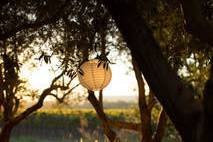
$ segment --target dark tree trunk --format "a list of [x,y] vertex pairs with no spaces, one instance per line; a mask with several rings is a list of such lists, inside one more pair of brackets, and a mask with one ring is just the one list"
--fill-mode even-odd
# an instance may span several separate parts
[[103,91],[102,89],[99,93],[99,101],[101,109],[103,110]]
[[188,142],[197,142],[198,129],[202,119],[202,115],[203,107],[200,102],[194,99],[193,91],[186,87],[178,76],[171,68],[163,56],[160,48],[153,37],[152,32],[148,27],[138,9],[138,2],[142,2],[135,0],[103,0],[105,5],[111,14],[122,34],[126,42],[137,62],[149,86],[163,106],[165,110],[179,132],[182,137],[183,141]]
[[213,35],[212,37],[213,29],[213,24],[212,20],[206,20],[206,19],[203,15],[202,5],[201,0],[180,0],[184,14],[185,19],[186,23],[186,27],[185,25],[187,31],[197,38],[199,38],[202,42],[207,43],[211,45],[213,45]]
[[210,75],[209,79],[206,83],[205,85],[203,101],[204,109],[204,116],[203,127],[203,131],[202,140],[206,142],[212,142],[213,130],[213,120],[212,122],[213,118],[213,57],[211,60],[211,64]]
[[141,126],[141,135],[142,137],[141,142],[152,142],[152,138],[151,125],[151,113],[148,108],[146,100],[145,91],[145,84],[140,70],[138,64],[132,55],[132,63],[136,78],[138,86],[138,103],[140,112]]
[[110,127],[107,116],[105,114],[103,111],[102,107],[92,91],[88,91],[89,94],[88,99],[93,106],[98,116],[102,122],[103,127],[104,131],[105,134],[110,142],[112,142],[119,141],[119,140],[116,136],[116,134]]
[[1,131],[0,136],[0,142],[9,142],[10,137],[12,130],[14,126],[12,123],[6,123],[8,124],[4,125]]
[[153,136],[153,142],[161,142],[163,138],[165,130],[167,117],[166,114],[166,113],[163,109],[163,107],[159,115],[157,127],[155,132]]

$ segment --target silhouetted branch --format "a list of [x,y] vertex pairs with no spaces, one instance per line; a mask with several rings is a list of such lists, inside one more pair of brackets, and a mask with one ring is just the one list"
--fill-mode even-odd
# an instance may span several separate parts
[[53,15],[47,17],[40,21],[38,20],[34,22],[24,23],[15,27],[12,29],[5,32],[4,33],[0,32],[0,40],[2,40],[2,41],[8,38],[13,36],[14,35],[18,32],[22,31],[23,30],[29,29],[33,29],[35,30],[39,28],[44,25],[50,24],[57,21],[57,20],[62,17],[61,16],[63,12],[62,12],[67,5],[69,0],[66,0],[65,2],[59,9],[55,11]]
[[152,137],[151,128],[151,113],[148,108],[148,105],[146,100],[145,91],[145,83],[141,72],[137,62],[136,61],[133,55],[132,56],[132,63],[136,78],[138,87],[138,104],[140,113],[141,125],[141,130],[142,140],[140,141],[147,141],[147,142],[151,141]]
[[[63,102],[67,95],[69,95],[74,89],[80,85],[81,84],[78,84],[76,85],[70,89],[65,93],[64,93],[62,97],[59,97],[58,94],[50,93],[50,95],[56,98],[58,102],[59,101],[61,104]],[[68,89],[67,86],[66,88]]]
[[157,127],[154,133],[153,137],[153,141],[156,142],[161,142],[162,138],[163,138],[166,126],[166,124],[167,118],[166,113],[163,108],[162,109],[159,115],[158,120]]
[[107,136],[110,142],[114,142],[117,139],[116,134],[109,126],[108,122],[108,118],[107,117],[101,108],[100,104],[96,97],[95,96],[93,91],[88,91],[89,94],[88,99],[93,106],[98,116],[102,122],[105,135]]
[[[52,80],[50,87],[51,88],[58,79],[63,76],[66,71],[67,70],[65,70],[60,73],[62,74],[60,74]],[[56,87],[60,87],[62,86],[58,86]]]
[[41,94],[36,104],[35,104],[28,108],[20,114],[14,118],[7,122],[8,123],[17,124],[22,120],[24,119],[33,112],[37,110],[43,106],[44,99],[48,96],[51,92],[52,91],[61,87],[62,86],[56,85],[53,84],[64,74],[64,72],[63,70],[61,74],[60,74],[52,80],[52,82],[49,88],[45,89]]
[[152,109],[157,102],[157,100],[154,95],[152,91],[150,89],[149,95],[148,106],[148,110],[151,112]]
[[99,93],[99,101],[102,111],[103,109],[103,90],[100,90]]
[[3,106],[4,101],[3,88],[3,81],[4,83],[3,78],[2,69],[2,65],[0,65],[0,108],[2,104]]
[[187,26],[186,30],[190,33],[194,35],[194,36],[198,38],[202,41],[211,44],[209,45],[213,45],[213,35],[212,37],[213,31],[213,21],[206,20],[204,16],[202,14],[201,5],[201,1],[197,0],[180,0],[184,13],[184,14],[186,21]]

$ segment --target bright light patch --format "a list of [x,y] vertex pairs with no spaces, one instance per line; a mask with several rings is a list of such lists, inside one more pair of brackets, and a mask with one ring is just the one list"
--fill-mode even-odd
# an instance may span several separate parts
[[41,90],[48,88],[50,85],[53,77],[52,76],[51,71],[50,73],[48,66],[46,65],[44,65],[38,68],[38,69],[33,71],[29,77],[28,79],[29,83],[32,88],[32,89],[36,89]]

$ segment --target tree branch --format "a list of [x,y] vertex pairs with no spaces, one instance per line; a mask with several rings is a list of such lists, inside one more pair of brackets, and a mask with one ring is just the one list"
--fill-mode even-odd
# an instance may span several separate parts
[[149,94],[148,107],[149,112],[151,112],[152,109],[157,102],[157,100],[154,95],[152,91],[150,90]]
[[[141,124],[132,123],[128,122],[124,122],[111,120],[107,118],[108,124],[109,126],[119,129],[125,129],[137,131],[141,131]],[[96,105],[97,109],[100,109],[100,111],[104,112],[103,107],[103,90],[99,91],[99,101],[98,101],[100,108],[97,106]]]
[[94,94],[94,92],[90,91],[88,91],[89,94],[88,99],[93,106],[98,116],[102,122],[103,126],[104,132],[110,141],[110,142],[114,142],[117,139],[116,134],[109,126],[108,122],[108,118],[107,117],[101,108],[101,107],[97,99]]
[[0,63],[0,108],[2,104],[3,106],[4,104],[4,96],[3,89],[4,85],[2,84],[4,84],[2,70],[2,66]]
[[13,123],[14,125],[19,123],[20,121],[24,119],[33,112],[42,107],[43,103],[43,102],[46,97],[53,89],[53,87],[51,88],[45,89],[42,93],[37,103],[27,109],[19,115],[9,121],[9,123]]
[[[67,70],[65,70],[60,73],[62,74],[60,74],[52,80],[50,87],[51,88],[58,79],[63,76],[66,71]],[[58,86],[56,87],[60,87],[62,86]]]
[[103,109],[103,90],[100,90],[99,93],[99,103],[101,107],[102,111]]
[[[64,93],[62,97],[60,97],[56,94],[51,93],[48,95],[50,95],[56,98],[58,102],[59,101],[61,104],[63,102],[67,95],[69,95],[74,89],[80,85],[81,84],[78,84],[76,85],[70,89],[65,93]],[[65,89],[64,86],[63,89]],[[66,88],[68,89],[67,86]],[[60,87],[59,86],[59,88],[60,88]]]
[[139,97],[139,107],[142,112],[144,110],[147,109],[147,105],[145,93],[145,87],[144,89],[145,84],[143,80],[141,72],[139,67],[135,59],[134,58],[133,54],[132,56],[132,61],[133,69],[135,73],[136,80],[137,80],[138,87],[139,93],[138,91]]
[[213,21],[206,20],[202,14],[201,5],[201,1],[199,0],[180,0],[183,9],[186,22],[186,30],[193,35],[198,38],[202,41],[207,43],[213,46],[213,35],[212,37],[213,31]]
[[53,15],[49,16],[43,20],[42,21],[38,21],[38,20],[34,22],[22,23],[24,24],[19,25],[12,29],[5,32],[0,32],[0,42],[1,40],[3,41],[8,38],[12,37],[14,35],[18,32],[23,31],[21,30],[32,29],[37,29],[44,25],[46,25],[54,22],[58,20],[62,14],[62,12],[67,5],[67,4],[69,0],[66,0],[64,4],[57,10],[56,11]]
[[159,115],[158,120],[157,127],[154,133],[153,137],[153,141],[156,142],[161,142],[162,139],[164,135],[166,124],[167,119],[165,118],[167,118],[166,113],[163,108],[162,109]]
[[138,86],[138,103],[140,112],[141,126],[142,136],[142,140],[140,141],[145,141],[150,142],[152,138],[151,127],[151,111],[149,111],[146,100],[145,91],[145,84],[139,67],[138,64],[135,59],[133,55],[132,58],[132,63],[136,78]]
[[53,79],[51,84],[49,88],[45,89],[40,96],[37,102],[37,103],[32,106],[28,108],[20,114],[9,121],[7,123],[17,124],[22,120],[24,119],[29,115],[43,106],[44,99],[50,94],[52,90],[59,88],[61,86],[55,85],[53,84],[64,74],[64,70],[63,72]]

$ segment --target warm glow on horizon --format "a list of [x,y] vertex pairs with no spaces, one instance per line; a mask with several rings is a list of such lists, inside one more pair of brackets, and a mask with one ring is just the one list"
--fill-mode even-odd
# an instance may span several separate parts
[[[134,73],[131,73],[131,72],[127,74],[127,69],[125,69],[125,64],[120,64],[122,63],[119,64],[111,65],[112,73],[112,79],[108,86],[104,89],[104,94],[108,96],[114,96],[112,95],[121,96],[130,96],[136,94],[138,93],[134,91],[138,90],[137,89],[137,83],[134,77]],[[28,82],[30,88],[36,90],[41,91],[49,86],[54,76],[53,73],[50,72],[49,67],[49,66],[44,64],[44,65],[39,66],[38,68],[31,71],[26,69],[24,69],[22,75]],[[81,89],[83,89],[82,86]]]
[[[126,56],[122,56],[116,60],[116,64],[112,64],[110,65],[112,73],[112,77],[111,81],[108,86],[104,89],[104,96],[137,96],[138,92],[136,91],[138,90],[137,86],[137,82],[135,78],[134,71],[131,70],[131,64],[129,61],[125,61],[128,59],[124,57]],[[48,88],[52,80],[55,76],[51,70],[50,70],[52,66],[54,65],[50,64],[41,63],[35,67],[31,68],[29,68],[29,62],[28,65],[26,65],[22,68],[21,75],[27,82],[28,87],[27,88],[35,90],[42,91],[46,88]],[[84,92],[86,91],[81,89],[86,89],[81,86],[77,88],[75,92],[82,93],[86,93]],[[78,83],[78,81],[76,78],[75,83],[76,85],[76,79]]]

